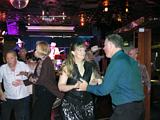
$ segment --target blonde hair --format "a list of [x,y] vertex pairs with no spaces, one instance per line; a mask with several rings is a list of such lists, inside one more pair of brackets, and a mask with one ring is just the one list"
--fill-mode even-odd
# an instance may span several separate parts
[[61,70],[60,68],[60,72],[61,74],[63,70],[67,75],[68,77],[72,77],[73,68],[74,62],[74,54],[73,56],[72,51],[75,51],[76,48],[86,48],[85,44],[82,42],[76,42],[78,43],[71,44],[71,45],[68,56],[67,57],[67,58],[62,65]]
[[50,51],[50,48],[47,42],[43,41],[39,41],[36,43],[36,47],[39,48],[35,50],[41,55],[44,56],[49,55]]

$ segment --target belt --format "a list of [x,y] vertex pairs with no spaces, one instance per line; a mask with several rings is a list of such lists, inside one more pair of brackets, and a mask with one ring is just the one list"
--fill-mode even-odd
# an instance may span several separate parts
[[112,107],[115,108],[115,107],[127,104],[136,103],[140,103],[144,101],[142,100],[138,100],[140,101],[133,101],[128,103],[117,105],[116,105],[112,103]]
[[130,103],[140,103],[144,101],[142,100],[138,100],[140,101],[133,101]]

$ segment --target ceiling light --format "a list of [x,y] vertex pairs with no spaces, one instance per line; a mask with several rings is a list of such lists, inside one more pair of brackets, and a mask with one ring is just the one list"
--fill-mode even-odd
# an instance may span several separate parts
[[104,12],[108,12],[108,7],[105,7],[104,10]]

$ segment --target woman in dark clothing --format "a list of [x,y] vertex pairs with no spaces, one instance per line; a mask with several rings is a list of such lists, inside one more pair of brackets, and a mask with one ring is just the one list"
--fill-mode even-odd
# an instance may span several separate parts
[[[46,42],[42,41],[41,41],[37,43],[36,47],[35,56],[40,59],[38,62],[37,66],[36,66],[34,74],[29,74],[29,79],[23,82],[25,85],[34,84],[34,91],[33,93],[35,97],[33,105],[32,118],[32,120],[50,120],[51,112],[53,103],[56,99],[56,96],[60,98],[64,97],[63,96],[63,93],[59,92],[55,76],[54,66],[51,60],[48,56],[50,52],[50,50],[49,46]],[[18,80],[16,84],[20,83]],[[22,74],[24,74],[24,72],[19,73]],[[20,82],[22,83],[22,81]]]
[[65,92],[65,95],[63,99],[62,100],[61,110],[62,112],[62,116],[64,120],[94,120],[94,108],[92,96],[91,94],[86,92],[82,92],[76,91],[76,88],[78,88],[81,78],[82,79],[86,80],[88,83],[96,85],[101,83],[101,79],[95,80],[95,76],[93,68],[94,68],[92,64],[84,60],[86,52],[86,48],[84,44],[82,43],[76,43],[71,46],[71,48],[70,52],[62,67],[61,72],[58,84],[59,90]]

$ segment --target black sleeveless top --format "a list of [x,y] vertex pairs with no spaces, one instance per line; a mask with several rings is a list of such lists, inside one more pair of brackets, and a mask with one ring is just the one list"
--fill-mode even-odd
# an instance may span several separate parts
[[[81,75],[76,64],[74,64],[72,75],[72,78],[68,78],[67,83],[68,85],[72,85],[76,84],[77,81],[81,79],[79,78],[81,78],[89,83],[92,73],[93,65],[89,62],[85,61],[84,64],[84,71],[85,69],[83,76],[81,76]],[[85,91],[76,91],[76,89],[74,89],[70,91],[68,93],[67,91],[64,98],[69,99],[73,99],[71,100],[75,99],[80,100],[84,100],[86,102],[92,100],[92,95],[89,93]]]

